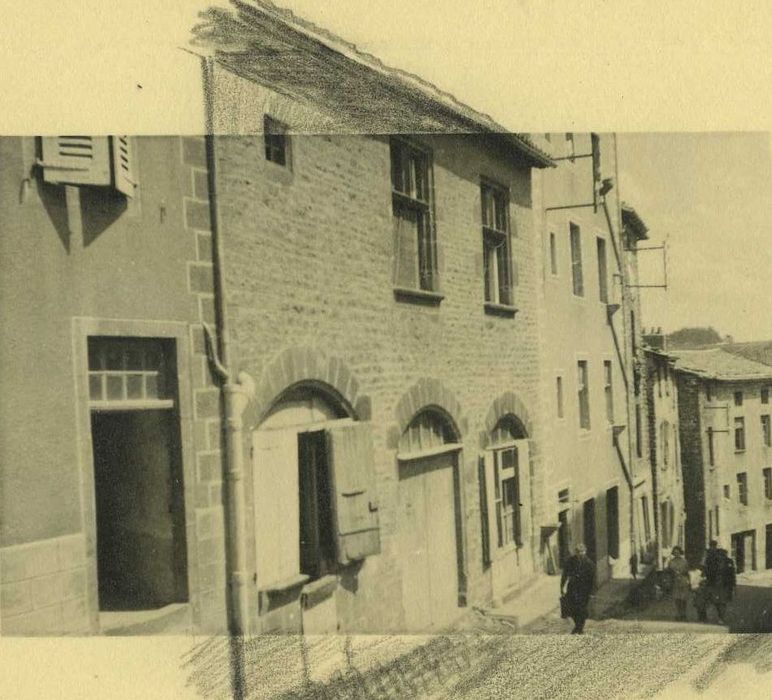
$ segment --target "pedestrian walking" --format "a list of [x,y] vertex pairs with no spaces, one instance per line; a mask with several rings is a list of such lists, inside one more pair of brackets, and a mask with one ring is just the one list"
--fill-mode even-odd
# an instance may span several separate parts
[[687,621],[687,604],[691,589],[688,564],[683,555],[683,551],[680,547],[674,546],[671,553],[671,558],[668,564],[668,569],[672,574],[672,596],[675,604],[676,612],[676,619],[680,621]]
[[585,622],[589,615],[589,602],[595,587],[596,571],[595,563],[587,555],[586,545],[578,543],[574,555],[567,560],[561,578],[560,590],[569,616],[573,619],[574,623],[572,634],[583,634]]
[[707,610],[711,605],[715,607],[719,624],[725,624],[725,614],[728,603],[732,600],[736,584],[736,573],[734,561],[728,556],[727,550],[718,548],[716,540],[711,540],[710,545],[705,557],[703,568],[705,577],[704,606],[704,614],[699,615],[702,621],[707,621]]

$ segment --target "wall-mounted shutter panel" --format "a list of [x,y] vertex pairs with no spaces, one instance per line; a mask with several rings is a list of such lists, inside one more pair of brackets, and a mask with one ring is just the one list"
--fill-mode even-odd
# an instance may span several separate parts
[[328,449],[333,490],[333,502],[334,516],[337,532],[337,551],[339,563],[346,564],[380,552],[380,539],[371,427],[369,423],[355,423],[328,430]]
[[294,430],[256,430],[252,436],[253,493],[257,583],[260,588],[297,576],[300,570],[299,528],[298,437]]
[[528,440],[517,440],[516,445],[517,449],[515,467],[515,482],[516,486],[515,505],[515,541],[518,546],[523,545],[522,510],[523,486],[521,478],[524,470],[530,470],[529,466],[530,462]]
[[44,181],[58,184],[91,185],[106,186],[112,184],[109,139],[105,136],[53,136],[51,137],[42,137],[42,161]]
[[478,470],[480,501],[481,527],[482,562],[484,567],[488,567],[491,563],[490,536],[489,512],[488,503],[486,467],[485,457],[480,457],[478,463]]
[[133,170],[132,145],[128,136],[111,136],[113,175],[113,187],[128,197],[133,197],[136,183]]

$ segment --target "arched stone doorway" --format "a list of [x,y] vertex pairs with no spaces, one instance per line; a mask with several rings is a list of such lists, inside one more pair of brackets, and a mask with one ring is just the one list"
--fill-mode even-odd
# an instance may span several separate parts
[[459,614],[458,607],[464,572],[463,560],[459,473],[460,436],[451,418],[438,407],[419,409],[402,434],[398,448],[399,503],[397,540],[402,566],[402,593],[406,631],[438,630],[449,625]]
[[309,634],[334,633],[339,629],[335,597],[338,585],[337,576],[343,567],[380,551],[372,440],[369,422],[360,422],[334,390],[317,382],[306,382],[295,385],[281,394],[252,435],[252,450],[255,556],[262,630],[302,631]]

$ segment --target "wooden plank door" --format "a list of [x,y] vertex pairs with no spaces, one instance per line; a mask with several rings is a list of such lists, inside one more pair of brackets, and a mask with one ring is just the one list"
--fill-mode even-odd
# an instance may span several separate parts
[[427,555],[425,482],[422,475],[420,462],[408,462],[400,465],[399,555],[402,562],[402,594],[406,631],[418,631],[426,629],[431,623],[431,594],[429,560]]

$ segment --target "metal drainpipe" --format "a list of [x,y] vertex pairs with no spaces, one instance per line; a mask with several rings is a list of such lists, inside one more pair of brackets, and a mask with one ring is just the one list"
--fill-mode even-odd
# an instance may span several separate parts
[[[622,311],[623,315],[622,324],[623,330],[628,321],[630,300],[625,285],[627,278],[627,267],[624,255],[625,251],[625,246],[622,238],[623,234],[621,208],[621,189],[619,179],[617,134],[613,132],[615,182],[617,186],[616,208],[617,228],[619,235],[622,281]],[[632,429],[628,434],[628,456],[630,468],[630,535],[631,551],[630,556],[637,555],[636,548],[635,525],[635,473],[633,451],[633,438]],[[626,401],[628,424],[633,429],[635,419],[632,403],[629,399]],[[635,360],[631,351],[630,356],[632,362],[629,375],[632,382],[633,402],[635,401]],[[631,327],[631,333],[635,334],[635,329]],[[633,348],[632,343],[628,343],[628,347]],[[628,384],[628,397],[631,388]]]
[[225,444],[226,518],[229,571],[228,576],[230,604],[229,627],[231,634],[241,637],[249,633],[248,578],[246,567],[246,526],[242,431],[243,427],[242,416],[254,394],[254,382],[246,372],[239,372],[235,382],[230,367],[231,359],[223,274],[224,258],[217,195],[217,157],[212,126],[213,120],[213,57],[204,57],[203,64],[207,119],[207,132],[205,139],[213,255],[213,272],[215,299],[217,350],[208,326],[204,324],[214,369],[221,379],[225,414]]

